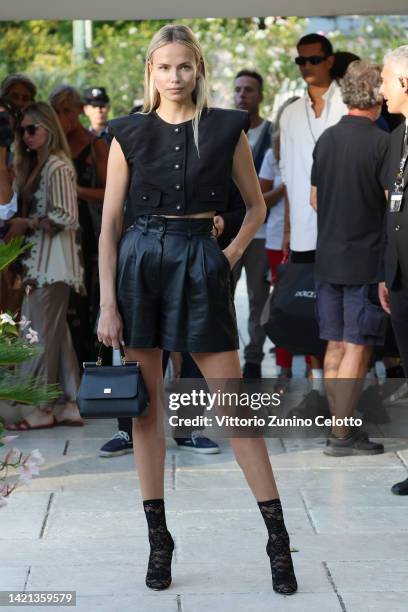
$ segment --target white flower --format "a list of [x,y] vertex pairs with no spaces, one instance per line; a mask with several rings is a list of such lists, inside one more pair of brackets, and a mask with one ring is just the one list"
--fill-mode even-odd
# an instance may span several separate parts
[[130,27],[128,30],[129,35],[132,35],[136,33],[137,32],[137,28],[135,27]]
[[29,459],[38,465],[40,465],[44,464],[45,461],[44,458],[38,449],[32,450],[29,456]]
[[18,326],[19,324],[21,330],[24,330],[31,322],[23,315],[21,319],[18,323]]
[[373,32],[373,28],[374,29],[372,25],[368,24],[370,25],[365,26],[367,27],[365,28],[367,33],[369,33]]
[[126,41],[122,41],[119,43],[119,47],[122,48],[124,48],[128,46],[128,43]]
[[278,60],[275,60],[272,64],[275,69],[278,70],[282,67],[282,61]]
[[262,29],[258,29],[255,34],[255,38],[258,39],[264,39],[266,37],[266,33],[265,30]]
[[274,24],[275,18],[270,16],[268,17],[266,17],[264,21],[265,25],[269,27],[270,26]]
[[105,62],[105,58],[101,56],[97,56],[95,60],[97,64],[103,64]]
[[245,51],[245,47],[242,43],[238,43],[240,44],[236,45],[235,50],[236,53],[244,53]]
[[8,324],[15,326],[16,324],[13,318],[7,313],[1,313],[0,316],[0,324],[2,325],[7,323]]
[[39,342],[39,340],[38,333],[30,327],[29,326],[29,330],[25,337],[30,343],[31,344]]

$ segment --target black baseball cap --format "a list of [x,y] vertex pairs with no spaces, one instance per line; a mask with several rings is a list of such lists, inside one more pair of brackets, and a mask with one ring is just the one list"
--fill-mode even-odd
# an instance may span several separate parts
[[84,90],[84,94],[83,96],[84,100],[84,104],[88,104],[94,106],[103,106],[109,103],[110,100],[105,88],[101,87],[89,87]]

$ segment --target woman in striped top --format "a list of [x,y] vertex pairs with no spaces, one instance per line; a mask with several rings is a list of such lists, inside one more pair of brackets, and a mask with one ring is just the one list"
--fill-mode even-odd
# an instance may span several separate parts
[[51,427],[58,424],[83,425],[75,401],[79,380],[79,371],[66,318],[70,288],[81,294],[85,293],[82,258],[78,230],[78,213],[75,175],[65,137],[54,110],[44,102],[30,104],[24,111],[16,149],[16,183],[19,202],[19,214],[11,220],[6,240],[25,234],[32,247],[24,255],[22,261],[22,278],[26,291],[22,307],[22,317],[30,321],[30,326],[38,332],[40,344],[45,348],[41,355],[24,363],[21,368],[23,372],[37,378],[43,383],[60,383],[65,396],[65,403],[58,415],[53,404],[37,408],[23,419],[9,428],[22,430]]

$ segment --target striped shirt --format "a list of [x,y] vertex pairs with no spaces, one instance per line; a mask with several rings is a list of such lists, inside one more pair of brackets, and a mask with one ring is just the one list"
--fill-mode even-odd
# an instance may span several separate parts
[[51,155],[42,168],[38,188],[34,194],[34,202],[29,216],[38,217],[41,221],[46,220],[47,229],[35,229],[27,234],[27,240],[34,245],[23,255],[23,284],[38,287],[43,287],[58,282],[63,282],[67,284],[80,294],[85,294],[84,277],[79,229],[75,173],[72,167],[55,155]]

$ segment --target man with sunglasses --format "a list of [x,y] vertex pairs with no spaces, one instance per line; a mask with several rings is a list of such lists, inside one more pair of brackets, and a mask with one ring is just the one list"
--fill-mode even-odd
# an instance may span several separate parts
[[[329,40],[321,35],[313,33],[302,37],[297,44],[298,55],[295,61],[307,86],[305,95],[286,108],[280,120],[280,164],[283,183],[286,187],[286,204],[284,249],[290,248],[291,252],[290,263],[314,263],[317,235],[317,213],[310,207],[309,198],[311,183],[311,172],[314,146],[322,133],[329,127],[337,123],[347,112],[347,107],[343,102],[338,84],[333,79],[331,73],[334,61],[333,49]],[[314,391],[321,391],[322,361],[319,357],[311,357],[310,362],[312,373]]]

